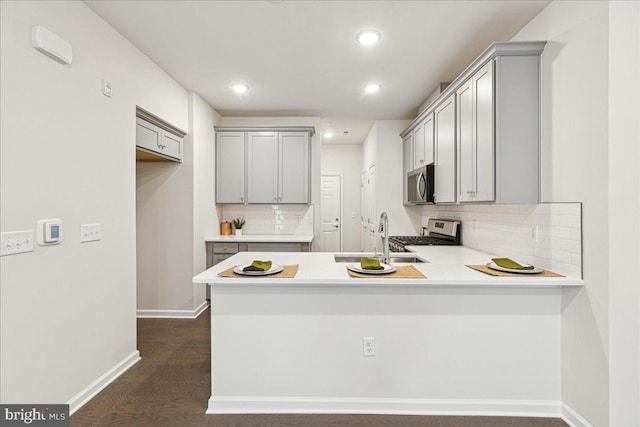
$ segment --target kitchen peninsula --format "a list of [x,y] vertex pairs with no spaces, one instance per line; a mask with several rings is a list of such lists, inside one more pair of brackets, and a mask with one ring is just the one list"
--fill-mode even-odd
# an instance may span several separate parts
[[[207,413],[326,413],[471,414],[560,416],[560,341],[561,287],[582,287],[580,278],[492,277],[464,266],[487,263],[493,255],[463,247],[413,247],[413,251],[426,262],[412,263],[427,279],[357,278],[348,276],[345,262],[336,262],[333,253],[239,253],[195,277],[193,283],[209,283],[211,288],[212,394]],[[267,278],[219,277],[219,273],[237,265],[250,263],[255,259],[267,259],[279,264],[300,266],[294,279]]]

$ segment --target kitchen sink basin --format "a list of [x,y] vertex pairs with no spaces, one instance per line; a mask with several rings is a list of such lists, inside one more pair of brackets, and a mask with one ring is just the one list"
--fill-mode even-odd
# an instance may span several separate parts
[[[335,262],[342,263],[340,262],[351,263],[357,263],[366,258],[380,258],[379,254],[360,254],[356,255],[346,254],[334,254]],[[429,262],[415,255],[411,254],[404,255],[395,253],[397,254],[390,255],[390,264],[407,263],[424,263]]]

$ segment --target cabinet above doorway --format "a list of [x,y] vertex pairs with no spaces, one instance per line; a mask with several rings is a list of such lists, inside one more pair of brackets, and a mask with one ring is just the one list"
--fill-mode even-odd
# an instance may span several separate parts
[[278,127],[264,126],[242,127],[216,127],[216,203],[255,204],[310,204],[310,166],[311,138],[315,132],[314,127]]
[[182,162],[184,146],[184,142],[185,132],[175,127],[158,117],[141,108],[136,107],[136,161],[167,161]]

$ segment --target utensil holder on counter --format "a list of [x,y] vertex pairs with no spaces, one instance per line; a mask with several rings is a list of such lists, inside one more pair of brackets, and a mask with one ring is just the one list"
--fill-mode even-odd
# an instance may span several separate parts
[[232,234],[232,230],[231,223],[227,221],[220,223],[220,234],[226,236],[226,235],[230,235]]

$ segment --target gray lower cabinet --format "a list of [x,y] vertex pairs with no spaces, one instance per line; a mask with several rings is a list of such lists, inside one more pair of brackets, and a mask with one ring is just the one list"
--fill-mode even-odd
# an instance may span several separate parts
[[206,264],[208,269],[209,268],[230,257],[239,252],[310,252],[312,245],[308,242],[238,242],[206,242],[206,248],[207,260]]

